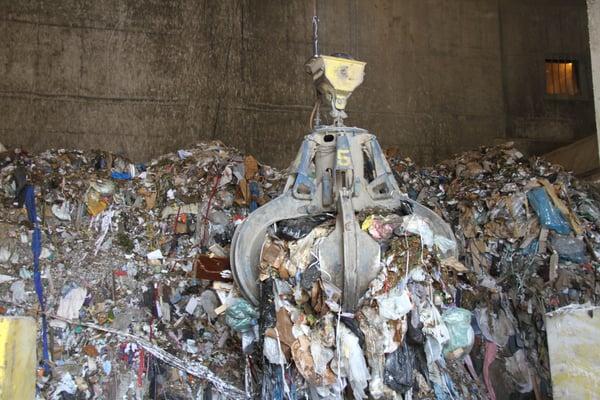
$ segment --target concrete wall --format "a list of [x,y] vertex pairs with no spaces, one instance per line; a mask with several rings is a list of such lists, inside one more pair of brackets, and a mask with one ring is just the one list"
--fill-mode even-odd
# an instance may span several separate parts
[[[0,0],[0,143],[37,150],[53,147],[106,148],[141,159],[189,145],[201,139],[217,138],[251,153],[269,163],[284,167],[292,159],[307,128],[314,92],[302,66],[311,53],[311,29],[312,1],[298,0],[143,1],[21,0]],[[589,130],[589,100],[569,105],[538,104],[533,92],[544,87],[523,85],[523,81],[544,79],[543,72],[527,67],[512,69],[516,57],[520,66],[538,65],[549,41],[533,41],[530,32],[550,31],[564,18],[561,12],[540,13],[535,22],[545,27],[536,28],[519,14],[525,7],[547,2],[526,0],[319,0],[321,24],[321,46],[324,53],[344,51],[368,63],[366,80],[350,101],[348,124],[362,126],[377,134],[384,146],[396,145],[420,163],[429,163],[457,151],[500,140],[507,136],[545,141],[546,129],[566,141]],[[578,24],[581,14],[585,20],[585,0],[549,1],[555,11],[567,9]],[[566,34],[580,41],[582,26],[570,26]],[[555,51],[570,51],[573,41],[565,39]],[[578,46],[575,51],[585,53],[585,46]]]
[[[592,70],[594,93],[595,114],[596,126],[600,127],[600,0],[588,0],[588,14],[589,28],[590,50]],[[600,128],[597,131],[597,143],[600,143]]]
[[[500,0],[500,15],[502,34],[502,43],[503,84],[506,108],[506,121],[507,135],[517,141],[525,148],[542,153],[560,145],[566,144],[595,133],[593,94],[591,80],[587,17],[585,0]],[[574,97],[549,96],[545,94],[545,60],[555,58],[573,58],[577,60],[577,70],[581,94]]]

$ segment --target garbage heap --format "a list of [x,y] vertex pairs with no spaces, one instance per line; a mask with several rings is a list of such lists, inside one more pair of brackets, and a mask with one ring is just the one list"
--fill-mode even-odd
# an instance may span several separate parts
[[492,387],[500,398],[513,394],[534,392],[536,398],[550,398],[552,394],[545,320],[546,313],[570,304],[598,304],[599,288],[597,284],[598,258],[600,251],[600,211],[597,191],[557,166],[535,157],[527,159],[510,143],[497,147],[486,147],[459,155],[432,168],[418,168],[408,159],[402,159],[397,151],[389,150],[388,155],[401,188],[413,198],[434,210],[451,224],[459,243],[460,259],[474,279],[474,291],[457,288],[458,295],[446,302],[473,311],[472,325],[476,334],[475,345],[470,355],[479,377],[483,377],[491,395]]
[[597,303],[596,275],[600,248],[600,213],[597,195],[564,171],[537,158],[527,159],[509,145],[468,152],[430,168],[420,168],[391,150],[387,155],[402,191],[441,215],[452,226],[458,241],[456,257],[443,256],[443,243],[434,239],[428,221],[418,220],[408,206],[396,211],[368,210],[357,216],[362,228],[380,244],[379,276],[373,280],[354,314],[340,310],[342,293],[319,268],[319,247],[336,222],[331,214],[278,222],[268,231],[259,266],[262,303],[256,308],[241,298],[232,280],[228,262],[229,246],[236,225],[252,210],[279,194],[286,175],[216,141],[138,164],[109,152],[49,151],[34,156],[21,151],[0,152],[0,314],[41,316],[32,265],[32,226],[22,205],[27,185],[34,185],[42,240],[40,260],[49,330],[50,372],[38,372],[39,398],[201,398],[210,394],[235,399],[257,394],[267,398],[364,398],[478,399],[483,398],[548,398],[552,397],[544,314],[571,303]]
[[416,398],[456,398],[473,399],[486,398],[484,387],[469,375],[469,368],[463,361],[473,346],[475,334],[471,326],[472,312],[456,306],[457,290],[475,292],[473,275],[454,257],[439,257],[439,244],[428,225],[428,221],[404,208],[402,213],[365,212],[360,215],[361,227],[381,245],[380,274],[372,280],[355,313],[342,312],[342,293],[318,267],[323,240],[335,227],[335,220],[326,215],[280,222],[270,231],[263,249],[260,268],[261,290],[259,337],[263,337],[262,352],[266,359],[262,380],[262,390],[278,399],[287,395],[312,398],[364,398],[401,398],[407,394]]
[[261,205],[279,192],[281,173],[216,141],[162,156],[145,164],[135,164],[123,157],[105,152],[53,150],[34,155],[18,150],[0,153],[0,315],[30,315],[39,320],[40,308],[34,288],[34,271],[32,265],[32,227],[22,203],[26,185],[35,187],[37,212],[42,233],[40,263],[49,328],[50,372],[40,372],[38,380],[39,397],[48,399],[133,398],[195,399],[209,386],[238,399],[243,397],[244,363],[238,338],[231,334],[218,307],[236,296],[228,266],[228,247],[236,225],[254,208]]
[[397,158],[392,150],[387,154],[403,192],[442,215],[453,227],[459,244],[459,257],[443,257],[443,244],[436,241],[430,223],[407,210],[391,213],[371,209],[358,216],[362,229],[381,244],[380,275],[373,280],[354,313],[344,313],[340,308],[342,293],[319,268],[322,240],[334,229],[335,221],[326,215],[278,223],[268,231],[260,262],[261,302],[255,314],[241,312],[248,303],[237,304],[247,326],[230,324],[245,335],[262,339],[255,348],[245,347],[263,367],[256,383],[261,385],[263,398],[404,398],[467,399],[490,398],[552,398],[552,393],[544,315],[568,304],[596,303],[600,213],[595,193],[560,168],[537,158],[527,159],[510,144],[465,153],[432,168],[418,169],[410,160]]

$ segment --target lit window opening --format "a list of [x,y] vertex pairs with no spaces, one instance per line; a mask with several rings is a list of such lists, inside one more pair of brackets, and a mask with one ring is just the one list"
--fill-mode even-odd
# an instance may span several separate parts
[[546,94],[551,95],[574,96],[579,94],[579,88],[576,68],[577,64],[575,60],[545,60],[546,86]]

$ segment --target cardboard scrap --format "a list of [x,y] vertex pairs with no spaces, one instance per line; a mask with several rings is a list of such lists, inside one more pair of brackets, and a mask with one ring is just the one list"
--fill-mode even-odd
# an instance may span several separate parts
[[543,186],[555,205],[563,215],[564,217],[568,219],[571,226],[574,232],[579,236],[583,231],[583,230],[576,215],[570,210],[558,196],[554,187],[548,180],[544,179],[538,179],[538,182]]
[[336,382],[336,377],[333,373],[330,368],[327,368],[324,375],[318,375],[315,371],[314,359],[311,354],[310,347],[310,340],[306,335],[302,335],[292,344],[292,358],[294,359],[295,365],[302,376],[308,381],[318,386],[331,385]]
[[[78,287],[70,290],[65,296],[61,298],[58,309],[56,313],[57,316],[71,320],[79,320],[79,313],[87,295],[87,290],[84,288]],[[51,326],[64,329],[67,325],[63,321],[53,320],[50,324]]]
[[249,155],[245,157],[244,162],[245,171],[244,176],[246,180],[250,180],[254,179],[257,174],[258,174],[259,168],[257,160],[253,157],[253,156]]
[[235,203],[239,205],[247,205],[250,203],[251,197],[249,185],[248,181],[245,179],[241,179],[238,183],[238,189],[236,193]]
[[464,264],[459,261],[459,260],[452,256],[441,260],[443,266],[452,268],[453,269],[457,272],[461,273],[468,272],[468,268],[464,266]]
[[96,357],[100,354],[99,353],[97,349],[94,345],[84,345],[82,349],[85,354],[91,357]]
[[482,166],[482,165],[477,162],[473,161],[466,164],[467,169],[469,173],[469,175],[474,176],[484,173],[485,171]]
[[87,205],[87,209],[90,214],[90,215],[95,216],[99,214],[105,210],[108,206],[107,202],[101,199],[88,199],[86,205]]
[[538,253],[544,254],[546,251],[547,247],[547,243],[549,232],[549,230],[545,228],[541,228],[538,240]]
[[276,326],[277,331],[273,328],[269,328],[265,331],[265,335],[276,339],[279,337],[281,344],[287,346],[291,349],[292,345],[296,340],[292,332],[292,327],[293,325],[288,313],[284,308],[280,308],[276,314],[277,321]]
[[145,208],[146,210],[150,210],[154,208],[156,204],[157,196],[157,192],[153,192],[148,189],[144,187],[142,187],[136,192],[145,199]]
[[557,252],[553,252],[553,253],[550,258],[549,267],[549,279],[550,283],[554,282],[557,278],[558,274],[557,273],[559,260],[559,256]]
[[267,240],[264,244],[262,251],[262,256],[260,268],[260,279],[263,280],[270,276],[270,268],[277,270],[279,275],[282,279],[287,279],[289,276],[287,269],[284,264],[286,257],[286,252],[284,247],[277,243],[271,240]]

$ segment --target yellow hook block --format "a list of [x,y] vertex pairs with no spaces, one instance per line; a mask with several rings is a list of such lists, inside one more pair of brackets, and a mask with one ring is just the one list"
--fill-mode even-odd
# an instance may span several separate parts
[[366,63],[361,61],[341,57],[327,56],[322,55],[311,58],[305,65],[307,72],[311,74],[318,91],[324,96],[328,103],[333,101],[334,107],[338,110],[344,110],[348,99],[356,88],[363,82]]

